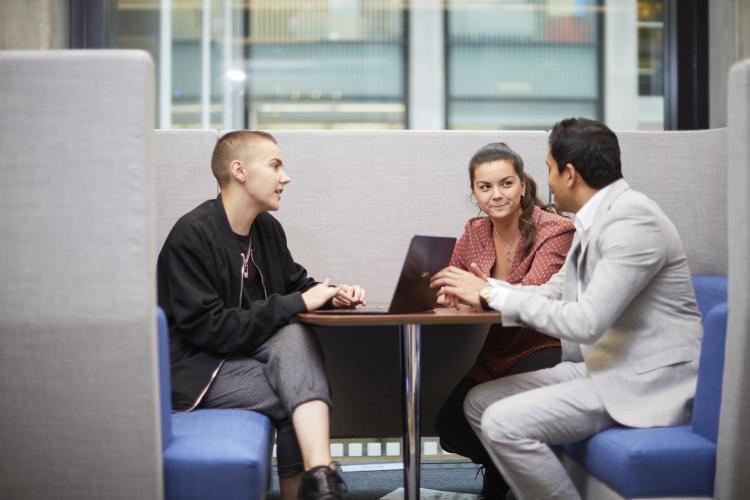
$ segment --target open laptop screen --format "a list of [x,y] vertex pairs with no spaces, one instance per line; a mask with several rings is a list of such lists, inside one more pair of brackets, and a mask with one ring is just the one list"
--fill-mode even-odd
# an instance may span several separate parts
[[365,307],[354,309],[342,309],[320,310],[315,312],[330,314],[390,314],[423,312],[433,309],[436,305],[436,290],[429,288],[430,277],[448,265],[456,242],[456,238],[417,235],[412,238],[389,306],[385,308],[381,305],[375,308]]

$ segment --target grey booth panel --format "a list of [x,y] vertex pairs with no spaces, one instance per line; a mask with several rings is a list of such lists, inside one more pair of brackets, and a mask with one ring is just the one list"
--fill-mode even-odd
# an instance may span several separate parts
[[180,217],[208,199],[215,198],[218,193],[218,187],[211,171],[211,157],[217,138],[217,130],[156,130],[154,140],[154,158],[156,182],[157,210],[157,251],[160,250],[169,232]]
[[717,455],[715,498],[723,500],[750,497],[750,476],[747,472],[750,467],[750,404],[747,397],[750,392],[750,369],[747,364],[750,357],[750,224],[748,220],[750,214],[750,58],[734,65],[730,71],[728,95],[728,176],[729,270],[729,315],[727,328],[726,351]]
[[727,167],[726,129],[707,130],[671,132],[617,132],[622,154],[623,174],[630,185],[655,200],[675,225],[682,239],[688,258],[690,269],[693,274],[727,275],[727,198],[726,193]]
[[0,115],[4,124],[0,139],[0,200],[2,252],[0,256],[0,450],[0,498],[153,499],[162,498],[162,477],[155,321],[154,206],[151,171],[151,140],[153,128],[153,63],[144,51],[36,51],[32,52],[0,52]]
[[358,283],[366,287],[370,299],[378,301],[390,300],[410,239],[415,234],[459,236],[467,220],[479,212],[471,202],[467,165],[472,154],[488,142],[506,140],[525,157],[528,172],[540,181],[542,196],[546,198],[546,169],[544,162],[546,135],[542,132],[323,132],[307,131],[303,132],[275,132],[292,182],[284,191],[281,208],[276,215],[285,226],[292,255],[318,279],[329,277],[336,282]]

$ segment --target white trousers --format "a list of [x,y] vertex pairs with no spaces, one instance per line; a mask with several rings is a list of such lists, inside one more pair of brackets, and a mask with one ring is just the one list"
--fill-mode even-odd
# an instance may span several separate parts
[[578,492],[550,446],[579,441],[616,424],[608,414],[595,390],[584,363],[564,362],[552,368],[505,377],[478,385],[469,392],[464,403],[464,411],[468,421],[516,496],[518,500],[565,499],[580,499]]

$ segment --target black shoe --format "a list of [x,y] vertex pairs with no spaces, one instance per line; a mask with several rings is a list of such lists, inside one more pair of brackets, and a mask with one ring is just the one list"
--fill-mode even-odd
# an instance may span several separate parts
[[479,495],[479,500],[505,500],[506,495],[510,489],[494,465],[482,465],[479,470],[482,474],[483,478],[483,484],[482,489]]
[[346,486],[338,471],[338,464],[334,462],[327,466],[318,466],[304,472],[298,496],[301,500],[340,500],[345,498]]

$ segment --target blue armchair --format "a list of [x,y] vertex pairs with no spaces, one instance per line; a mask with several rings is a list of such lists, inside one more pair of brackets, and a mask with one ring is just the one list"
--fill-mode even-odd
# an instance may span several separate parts
[[256,412],[244,410],[214,409],[200,409],[185,413],[171,414],[170,377],[167,322],[163,311],[158,309],[158,327],[161,419],[165,498],[169,500],[240,500],[265,499],[270,473],[271,452],[273,440],[273,429],[268,418]]
[[709,497],[713,496],[716,461],[716,450],[724,359],[727,316],[727,279],[720,276],[695,276],[693,280],[699,307],[703,318],[704,330],[699,366],[697,387],[691,424],[677,427],[638,429],[618,427],[603,431],[586,440],[563,446],[562,451],[589,474],[577,481],[579,488],[598,497],[603,496],[602,483],[611,490],[605,492],[612,497],[637,498],[652,497]]

